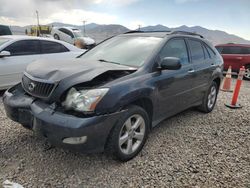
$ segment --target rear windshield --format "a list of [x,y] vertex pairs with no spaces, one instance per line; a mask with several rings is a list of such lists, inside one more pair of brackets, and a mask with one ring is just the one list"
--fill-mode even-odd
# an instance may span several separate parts
[[134,67],[138,67],[142,66],[145,62],[145,61],[152,53],[155,48],[160,42],[163,38],[154,37],[128,36],[119,36],[110,39],[102,43],[86,53],[81,57],[85,60],[104,60],[111,63],[115,63]]
[[9,41],[9,39],[2,39],[1,37],[0,42],[0,46]]
[[12,35],[10,28],[7,26],[0,25],[0,35]]
[[222,54],[250,54],[250,47],[233,46],[217,46],[216,49]]

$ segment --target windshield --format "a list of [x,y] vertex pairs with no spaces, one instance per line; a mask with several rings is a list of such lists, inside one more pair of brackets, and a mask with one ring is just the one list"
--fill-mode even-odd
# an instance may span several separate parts
[[83,37],[83,35],[81,31],[73,31],[73,32],[75,36],[76,37]]
[[82,58],[86,60],[97,60],[107,62],[120,64],[134,67],[138,67],[144,64],[145,60],[149,57],[155,48],[160,42],[163,38],[153,37],[148,37],[128,36],[130,37],[118,36],[120,37],[115,37],[108,40],[102,43],[86,53],[80,58]]
[[9,39],[0,39],[0,46],[9,41]]

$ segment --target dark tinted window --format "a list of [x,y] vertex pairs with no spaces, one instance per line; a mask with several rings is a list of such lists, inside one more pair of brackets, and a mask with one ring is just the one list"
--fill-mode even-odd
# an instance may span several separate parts
[[250,47],[243,47],[242,50],[242,52],[240,53],[245,54],[250,54]]
[[221,46],[217,46],[215,47],[219,53],[221,53],[223,49],[223,47]]
[[210,58],[210,54],[209,54],[207,49],[203,44],[203,47],[205,59],[209,59]]
[[40,52],[40,45],[38,40],[21,40],[23,41],[18,41],[10,45],[3,50],[8,51],[12,54],[10,55],[28,55],[39,54]]
[[184,39],[173,39],[168,42],[167,43],[160,53],[160,58],[163,59],[165,57],[175,57],[180,58],[182,64],[186,64],[189,63],[187,50],[186,45]]
[[65,52],[69,51],[66,47],[61,44],[55,42],[47,41],[41,41],[41,50],[43,54],[46,53],[44,54],[49,53],[58,53]]
[[71,31],[68,30],[64,28],[60,28],[59,30],[64,33],[72,37],[73,38],[74,37]]
[[223,54],[241,54],[241,52],[242,48],[237,46],[224,46],[221,52]]
[[205,46],[208,51],[211,58],[215,56],[216,54],[209,46],[205,45]]
[[197,61],[204,60],[204,53],[201,42],[194,40],[190,40],[189,38],[188,42],[189,40],[189,44],[191,51],[192,56],[190,57],[192,57],[192,61]]
[[8,26],[0,25],[0,35],[12,35],[12,33],[9,27]]

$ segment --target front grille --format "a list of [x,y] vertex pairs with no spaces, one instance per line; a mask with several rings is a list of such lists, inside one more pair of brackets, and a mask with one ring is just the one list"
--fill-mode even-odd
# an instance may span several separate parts
[[28,76],[24,74],[22,80],[22,85],[25,91],[31,95],[36,97],[43,98],[48,98],[53,91],[55,87],[55,85],[56,84],[52,83],[41,82],[34,79],[29,78]]

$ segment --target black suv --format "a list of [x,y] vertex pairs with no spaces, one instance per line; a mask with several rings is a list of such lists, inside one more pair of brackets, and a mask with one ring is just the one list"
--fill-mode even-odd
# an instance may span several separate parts
[[75,150],[89,152],[100,152],[105,151],[120,160],[126,161],[136,156],[143,146],[151,129],[165,119],[191,107],[196,107],[207,113],[212,111],[216,102],[218,91],[222,76],[223,64],[222,58],[215,48],[206,40],[202,36],[192,33],[178,31],[170,32],[149,32],[135,31],[119,35],[108,39],[82,55],[78,59],[51,61],[38,61],[28,66],[22,78],[22,83],[11,88],[4,93],[3,101],[7,115],[13,120],[20,123],[26,128],[31,129],[46,138],[53,145],[69,148]]

